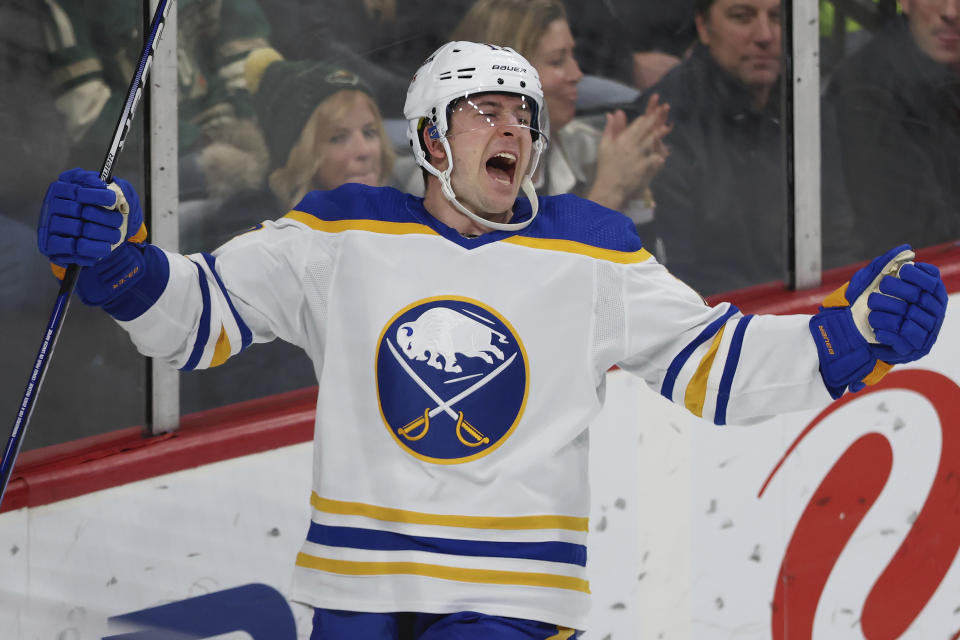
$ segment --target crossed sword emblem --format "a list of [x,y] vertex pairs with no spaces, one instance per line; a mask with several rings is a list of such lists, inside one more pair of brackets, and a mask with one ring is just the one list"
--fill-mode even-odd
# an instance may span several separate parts
[[[426,384],[410,366],[388,338],[385,340],[391,353],[401,367],[414,382],[437,404],[431,409],[427,407],[422,415],[397,430],[406,440],[415,441],[424,437],[429,429],[431,419],[442,411],[456,421],[456,435],[459,441],[470,448],[489,443],[490,439],[465,420],[463,412],[453,410],[454,406],[490,382],[511,364],[518,354],[513,354],[495,369],[466,389],[447,400],[441,399],[437,393]],[[463,434],[464,431],[471,436],[471,440],[466,439]],[[419,433],[412,433],[419,428]]]

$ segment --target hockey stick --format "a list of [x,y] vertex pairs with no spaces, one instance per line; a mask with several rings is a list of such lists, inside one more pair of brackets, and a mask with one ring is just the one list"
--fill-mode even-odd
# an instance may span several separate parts
[[[45,331],[37,356],[0,464],[0,506],[3,499],[23,437],[33,412],[35,398],[43,382],[48,364],[56,344],[79,273],[79,265],[71,264],[66,270]],[[168,12],[173,0],[159,0],[139,59],[139,63],[128,89],[127,97],[117,123],[114,134],[99,176],[106,184],[111,180],[115,161],[124,144],[135,111],[142,96],[156,46],[159,41]]]

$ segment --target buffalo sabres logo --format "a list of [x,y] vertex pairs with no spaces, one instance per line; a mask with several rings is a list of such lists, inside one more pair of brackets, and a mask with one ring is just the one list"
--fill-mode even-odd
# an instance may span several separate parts
[[439,297],[418,301],[401,310],[387,323],[380,337],[376,365],[378,395],[382,417],[393,438],[414,457],[435,463],[456,464],[482,457],[499,446],[509,437],[522,416],[529,384],[527,358],[522,344],[510,324],[492,309],[475,300],[458,297]]

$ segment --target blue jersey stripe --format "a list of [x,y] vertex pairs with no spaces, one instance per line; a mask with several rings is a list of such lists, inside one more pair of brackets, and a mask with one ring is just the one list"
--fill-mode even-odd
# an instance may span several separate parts
[[696,348],[713,337],[728,320],[739,311],[733,304],[724,315],[714,321],[709,325],[675,357],[668,368],[661,390],[663,396],[672,401],[673,388],[680,372]]
[[323,525],[312,522],[307,537],[308,542],[329,546],[371,550],[402,551],[420,551],[465,556],[515,558],[555,562],[586,566],[587,549],[584,545],[556,541],[538,542],[495,542],[416,536],[369,529]]
[[210,295],[205,274],[202,268],[199,264],[194,263],[198,272],[202,301],[202,311],[198,330],[198,334],[191,354],[187,362],[181,369],[184,370],[191,370],[195,369],[203,353],[210,334]]
[[235,307],[220,277],[215,268],[216,258],[208,253],[201,253],[215,279],[227,303],[241,334],[241,351],[249,346],[252,341],[252,332],[242,319]]
[[719,388],[716,402],[715,423],[719,425],[726,424],[726,412],[733,380],[739,362],[745,331],[754,315],[747,315],[739,322],[733,334]]

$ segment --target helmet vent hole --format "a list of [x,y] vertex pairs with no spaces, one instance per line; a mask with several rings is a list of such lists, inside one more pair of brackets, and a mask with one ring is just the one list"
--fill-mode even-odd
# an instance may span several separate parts
[[504,83],[504,82],[503,78],[498,78],[497,81],[498,84],[503,85]]
[[521,88],[525,88],[526,86],[526,82],[524,81],[520,81],[520,83],[519,83]]

